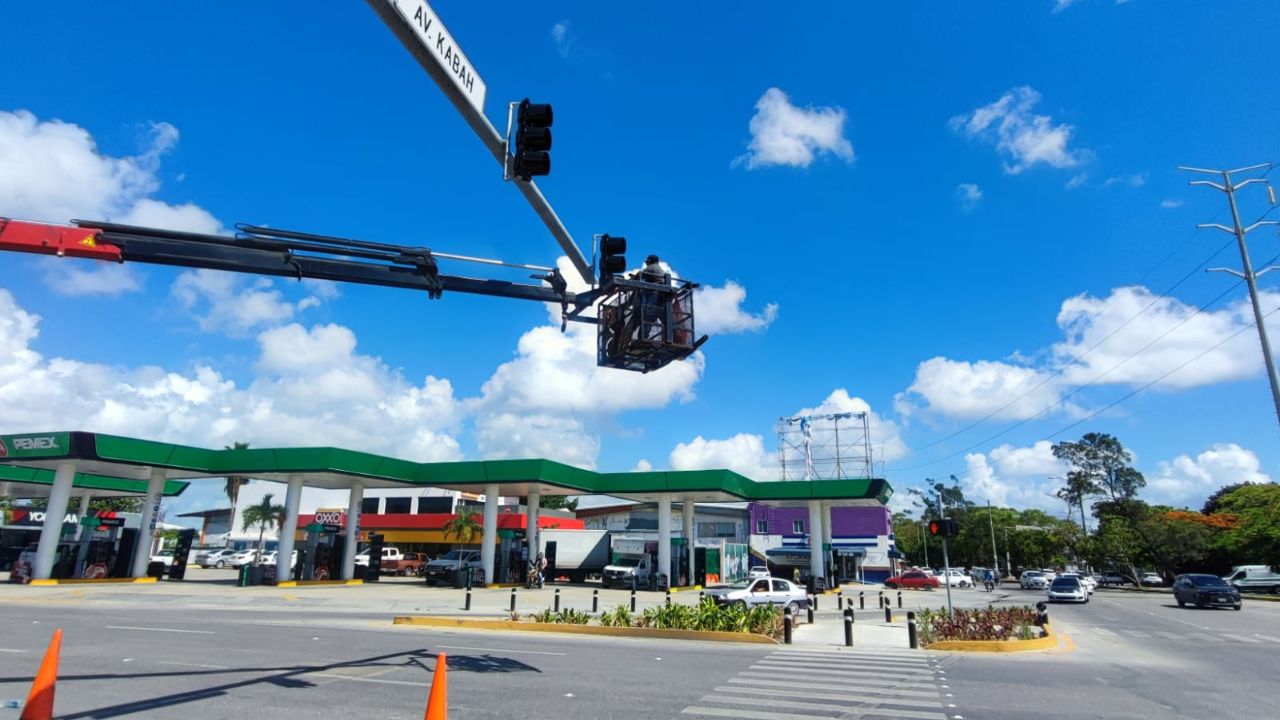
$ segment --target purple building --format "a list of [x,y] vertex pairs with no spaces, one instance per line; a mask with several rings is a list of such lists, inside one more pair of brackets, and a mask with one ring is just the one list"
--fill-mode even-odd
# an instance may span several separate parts
[[[836,507],[831,509],[831,541],[827,550],[828,573],[843,581],[859,580],[881,582],[893,574],[894,560],[900,556],[894,544],[890,511],[886,506],[872,507]],[[750,536],[749,543],[752,554],[757,558],[763,558],[776,574],[788,576],[798,568],[803,576],[808,574],[810,551],[809,511],[804,507],[772,507],[752,502],[749,507]]]

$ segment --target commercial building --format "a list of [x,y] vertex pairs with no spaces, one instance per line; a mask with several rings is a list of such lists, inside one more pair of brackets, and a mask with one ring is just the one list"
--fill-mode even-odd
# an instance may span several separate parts
[[[881,582],[893,574],[894,562],[900,555],[895,546],[890,511],[885,505],[864,507],[836,507],[825,510],[824,527],[816,533],[828,576],[843,581],[859,580]],[[761,503],[751,503],[749,509],[751,533],[750,540],[752,554],[765,561],[776,574],[789,576],[796,572],[805,577],[810,574],[815,523],[813,515],[804,508],[773,506]]]

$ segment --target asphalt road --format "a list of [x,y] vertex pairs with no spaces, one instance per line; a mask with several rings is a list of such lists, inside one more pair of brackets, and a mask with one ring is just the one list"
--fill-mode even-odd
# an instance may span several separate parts
[[[1245,600],[1244,610],[1178,608],[1171,595],[1099,590],[1088,605],[1051,605],[1050,613],[1054,628],[1067,632],[1076,649],[1014,656],[952,654],[942,664],[965,717],[995,720],[1055,720],[1165,718],[1203,719],[1280,717],[1274,689],[1277,682],[1276,658],[1280,656],[1280,603]],[[1043,594],[1015,591],[1008,602],[1039,600]]]

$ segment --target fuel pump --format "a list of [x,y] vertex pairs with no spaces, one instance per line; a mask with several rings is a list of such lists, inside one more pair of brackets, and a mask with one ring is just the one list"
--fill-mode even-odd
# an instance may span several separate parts
[[124,519],[119,517],[90,517],[81,518],[81,525],[85,528],[77,545],[74,577],[98,579],[116,576],[117,541],[124,524]]
[[297,577],[302,580],[328,580],[339,576],[337,564],[342,556],[341,525],[314,523],[306,526],[306,541],[299,549]]

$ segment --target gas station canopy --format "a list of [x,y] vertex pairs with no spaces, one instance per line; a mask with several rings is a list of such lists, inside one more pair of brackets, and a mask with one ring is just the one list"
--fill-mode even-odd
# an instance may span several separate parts
[[[48,498],[54,481],[54,471],[44,469],[6,465],[0,465],[0,484],[9,483],[11,488],[10,494],[21,499]],[[146,495],[148,482],[141,480],[136,480],[78,472],[74,477],[73,488],[90,492],[94,498],[127,497]],[[165,482],[163,494],[167,497],[180,496],[190,483],[170,480]]]
[[[775,506],[802,506],[815,499],[828,506],[883,505],[893,493],[886,480],[873,478],[787,482],[757,482],[729,470],[712,470],[599,473],[548,460],[498,460],[422,463],[329,447],[212,450],[90,432],[63,431],[0,436],[0,470],[36,478],[30,482],[51,485],[54,467],[73,461],[78,472],[75,487],[91,482],[126,494],[145,493],[147,480],[158,472],[169,481],[235,475],[282,482],[300,476],[306,486],[334,489],[419,486],[483,493],[487,485],[498,484],[500,496],[555,495],[607,495],[645,502],[675,495],[699,502],[759,502]],[[165,494],[180,494],[187,484],[166,482]]]

